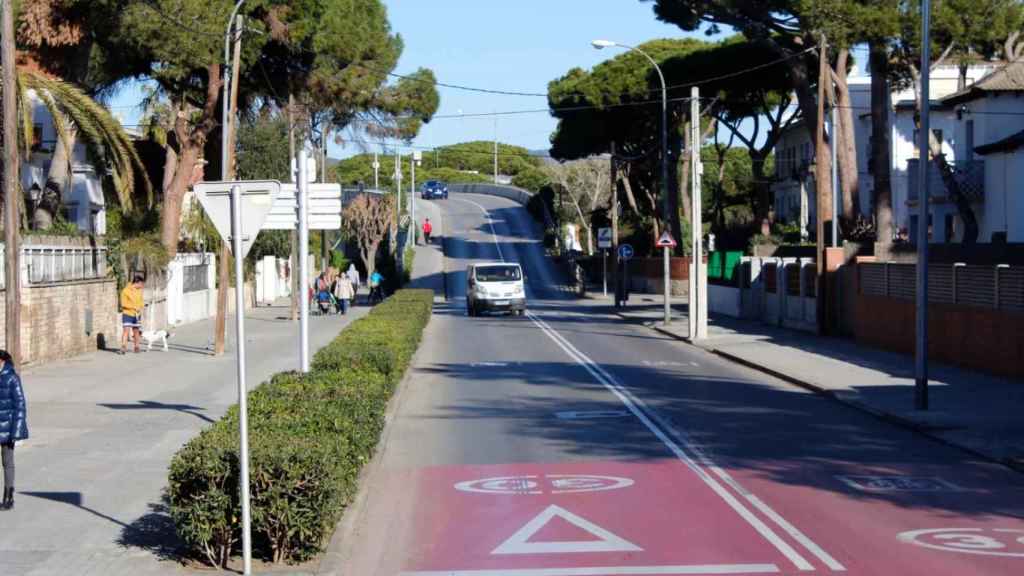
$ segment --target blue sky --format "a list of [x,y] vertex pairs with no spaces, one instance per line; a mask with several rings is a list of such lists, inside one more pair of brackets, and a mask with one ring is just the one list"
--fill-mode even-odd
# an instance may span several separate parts
[[[402,36],[406,46],[396,71],[402,73],[421,67],[432,68],[440,82],[507,91],[546,93],[548,82],[562,75],[574,66],[588,68],[617,54],[617,49],[598,51],[590,46],[591,39],[604,38],[633,45],[658,37],[682,37],[685,33],[677,27],[656,21],[651,3],[635,0],[520,0],[516,3],[473,0],[386,0],[393,29]],[[442,102],[437,116],[547,108],[546,98],[481,94],[439,87]],[[479,139],[493,139],[495,131],[494,118],[438,118],[424,127],[415,145],[434,146]],[[498,117],[497,129],[499,141],[536,149],[546,149],[556,122],[547,112]]]
[[[688,35],[677,27],[656,21],[651,3],[637,0],[519,0],[513,3],[484,0],[385,0],[393,30],[402,36],[406,48],[394,72],[407,73],[424,66],[433,70],[439,82],[499,90],[546,94],[547,83],[576,66],[588,68],[619,53],[619,49],[596,50],[590,46],[591,40],[601,38],[634,45],[656,38],[676,38]],[[441,103],[437,116],[541,109],[547,109],[546,98],[484,94],[439,87]],[[413,145],[429,147],[480,139],[493,140],[495,133],[494,117],[480,118],[437,118],[424,127]],[[546,149],[556,123],[546,111],[497,117],[497,139],[531,149]],[[138,121],[139,85],[128,85],[109,105],[128,125]],[[331,156],[344,157],[361,152],[357,145],[331,147]]]

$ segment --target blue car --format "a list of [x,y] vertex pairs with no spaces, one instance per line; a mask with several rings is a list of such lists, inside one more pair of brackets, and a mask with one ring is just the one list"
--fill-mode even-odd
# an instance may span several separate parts
[[448,188],[445,182],[433,180],[429,180],[422,185],[421,192],[421,197],[424,199],[448,199]]

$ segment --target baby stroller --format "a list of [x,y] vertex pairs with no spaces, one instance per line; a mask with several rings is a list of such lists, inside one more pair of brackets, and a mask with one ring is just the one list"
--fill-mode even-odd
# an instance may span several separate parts
[[336,306],[333,295],[328,291],[319,291],[314,298],[320,315],[326,315],[331,313]]

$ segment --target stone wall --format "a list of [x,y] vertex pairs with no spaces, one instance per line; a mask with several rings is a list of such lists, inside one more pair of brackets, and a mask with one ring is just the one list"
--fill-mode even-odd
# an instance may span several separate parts
[[[120,324],[117,315],[116,281],[112,279],[103,279],[75,282],[65,282],[54,284],[37,284],[22,289],[21,313],[21,335],[23,359],[24,364],[33,364],[71,357],[107,346],[116,347],[119,341]],[[0,338],[5,337],[4,310],[0,306]]]

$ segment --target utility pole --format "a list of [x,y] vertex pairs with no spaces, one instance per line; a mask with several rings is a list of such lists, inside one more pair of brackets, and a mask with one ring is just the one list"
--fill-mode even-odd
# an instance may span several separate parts
[[5,326],[6,348],[12,357],[15,369],[20,368],[21,360],[20,315],[20,220],[18,196],[19,184],[19,165],[17,135],[17,100],[13,0],[3,0],[1,51],[3,87],[3,180],[5,231]]
[[832,192],[830,188],[830,171],[825,164],[829,160],[826,149],[825,124],[825,111],[826,83],[830,81],[828,73],[828,47],[825,35],[821,33],[818,52],[819,57],[818,100],[816,126],[815,161],[815,177],[817,193],[816,212],[817,216],[816,229],[816,303],[818,334],[826,333],[826,324],[825,253],[825,219],[832,209]]
[[617,177],[616,144],[612,140],[610,148],[611,202],[612,242],[612,249],[616,251],[619,242],[618,231],[618,218],[619,206],[617,188]]
[[701,144],[700,113],[700,101],[699,88],[695,86],[691,88],[690,105],[690,139],[691,223],[691,263],[688,283],[689,291],[689,304],[688,327],[691,340],[704,339],[707,335],[707,288],[704,280],[703,261],[703,250],[701,180],[702,169],[700,160]]
[[[299,321],[299,311],[300,285],[297,272],[298,264],[298,235],[297,230],[290,230],[289,235],[291,252],[290,267],[290,277],[292,292],[290,306],[290,321]],[[289,164],[297,167],[297,161],[295,141],[295,132],[294,95],[289,86],[288,105],[289,156]],[[298,180],[294,171],[290,171],[292,183],[297,183]]]
[[494,183],[497,184],[499,183],[498,178],[498,142],[497,127],[498,125],[497,116],[495,116],[494,123],[494,149],[493,153],[494,157],[493,159],[494,169]]
[[929,409],[928,386],[927,294],[928,268],[928,255],[929,173],[930,151],[929,140],[931,135],[930,122],[930,0],[922,0],[921,9],[922,29],[920,79],[921,116],[919,130],[919,177],[917,245],[916,313],[915,370],[915,409],[924,410]]

